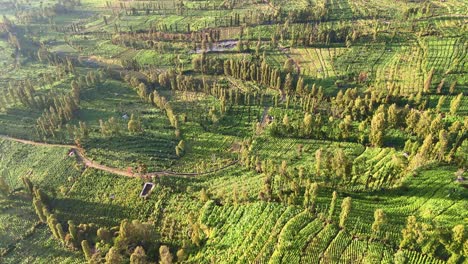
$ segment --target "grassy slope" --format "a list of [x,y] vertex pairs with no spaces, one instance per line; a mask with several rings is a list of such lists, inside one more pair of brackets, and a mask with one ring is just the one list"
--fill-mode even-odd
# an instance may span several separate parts
[[68,251],[60,245],[58,241],[53,239],[47,226],[39,225],[35,228],[38,218],[33,208],[31,198],[21,191],[22,185],[20,177],[27,174],[31,170],[30,178],[36,184],[54,196],[62,189],[66,190],[81,173],[75,169],[75,162],[67,156],[67,149],[57,148],[30,146],[5,140],[0,140],[0,168],[11,189],[18,190],[8,198],[0,196],[0,238],[0,251],[12,247],[11,251],[0,259],[0,263],[83,263],[83,257],[80,253]]
[[[123,178],[92,170],[88,170],[81,174],[74,167],[74,162],[67,157],[64,149],[23,145],[3,140],[1,145],[2,167],[7,167],[11,174],[7,181],[16,187],[20,186],[18,176],[24,174],[26,164],[41,164],[40,169],[36,169],[31,179],[40,186],[47,186],[46,190],[53,197],[52,206],[62,221],[70,219],[80,222],[91,222],[110,227],[117,225],[121,219],[152,219],[157,222],[164,241],[179,244],[187,224],[187,215],[191,214],[198,215],[203,205],[198,201],[197,192],[202,188],[206,188],[210,196],[216,198],[220,193],[229,196],[233,189],[240,193],[244,190],[249,190],[241,196],[242,205],[235,205],[231,202],[225,200],[226,205],[202,210],[200,215],[202,222],[212,228],[212,234],[200,252],[192,252],[193,261],[197,262],[204,258],[204,253],[211,252],[217,255],[229,254],[230,263],[237,259],[251,259],[260,254],[265,254],[263,258],[279,259],[297,238],[284,234],[283,226],[288,225],[299,226],[304,248],[313,241],[313,237],[321,232],[321,224],[317,222],[312,227],[307,223],[314,223],[313,216],[300,216],[301,208],[294,206],[285,206],[277,203],[267,204],[255,200],[264,178],[233,168],[219,174],[197,178],[162,178],[149,200],[141,200],[138,196],[143,182],[138,179]],[[364,237],[370,234],[373,211],[378,208],[384,209],[389,216],[389,223],[384,228],[391,240],[397,243],[407,215],[415,214],[423,219],[433,219],[442,226],[450,227],[456,224],[465,223],[467,217],[466,213],[460,213],[467,205],[467,191],[453,182],[454,167],[433,167],[421,172],[417,177],[408,178],[403,187],[392,191],[352,194],[353,208],[348,222],[349,234],[343,234],[343,240],[352,233],[357,233]],[[37,220],[27,200],[15,197],[15,201],[1,201],[5,204],[12,204],[16,209],[7,209],[0,212],[0,216],[3,220],[1,230],[9,240],[14,239],[17,230],[23,230],[32,226]],[[55,242],[51,241],[46,228],[41,226],[28,240],[20,243],[21,247],[8,254],[7,261],[15,259],[23,249],[27,251],[30,258],[41,261],[51,256],[38,254],[36,243],[46,246],[58,254],[53,254],[61,262],[69,263],[76,259],[76,255],[66,252]],[[330,200],[331,190],[320,190],[318,205],[324,212]],[[68,184],[65,176],[55,177],[53,175],[70,175],[70,171],[74,174],[72,187],[64,192],[59,191],[61,186]],[[308,251],[296,245],[297,256],[291,259],[308,258]],[[337,249],[345,251],[349,247],[358,247],[363,245],[348,242]],[[348,258],[360,258],[353,255],[356,249],[351,248]],[[12,162],[23,156],[28,163]],[[266,240],[270,241],[264,250],[261,246]],[[249,243],[243,240],[246,231],[248,235]],[[328,249],[336,259],[335,249]],[[245,247],[247,251],[239,251],[234,249]],[[264,221],[265,225],[261,227],[255,225]],[[392,255],[392,249],[382,249]],[[278,241],[278,236],[286,236]],[[341,198],[349,194],[340,194]]]

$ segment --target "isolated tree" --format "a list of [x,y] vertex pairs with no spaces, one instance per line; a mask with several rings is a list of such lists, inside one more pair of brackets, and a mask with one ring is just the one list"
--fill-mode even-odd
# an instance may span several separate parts
[[[279,92],[282,89],[283,85],[282,81],[281,76],[278,76],[276,80],[274,88],[278,90]],[[275,105],[277,105],[277,101],[275,101]]]
[[310,193],[309,195],[310,189],[308,185],[307,184],[304,195],[303,205],[305,208],[309,208],[310,204]]
[[406,131],[409,132],[413,132],[415,129],[417,125],[420,118],[420,116],[416,109],[411,109],[407,116],[406,117],[405,121],[406,123]]
[[261,42],[260,38],[259,38],[256,45],[255,49],[255,53],[257,56],[260,55]]
[[371,126],[369,138],[371,144],[376,147],[379,147],[383,145],[383,137],[385,125],[385,118],[383,113],[379,113],[379,114],[374,115],[371,122]]
[[34,195],[37,199],[41,200],[43,203],[47,204],[49,200],[48,196],[43,190],[39,188],[33,187]]
[[333,170],[338,178],[338,180],[340,180],[343,182],[345,182],[350,174],[350,170],[351,166],[350,161],[346,156],[345,152],[340,148],[338,148],[332,157],[332,163],[331,165]]
[[432,81],[433,76],[435,72],[435,70],[436,69],[432,68],[431,69],[429,72],[424,84],[424,92],[428,93],[430,90],[430,88]]
[[85,256],[85,259],[88,261],[90,261],[92,257],[91,250],[89,244],[87,240],[83,240],[81,243],[82,250]]
[[304,195],[304,207],[308,208],[312,213],[313,211],[314,213],[317,200],[318,190],[318,185],[316,182],[312,183],[309,182],[307,185],[305,194]]
[[[84,139],[88,138],[89,134],[90,131],[88,126],[87,126],[86,122],[83,122],[79,121],[79,130],[77,129],[75,129],[75,137],[78,139]],[[78,137],[77,135],[78,133]]]
[[400,250],[399,250],[394,254],[394,258],[393,260],[395,264],[406,264],[407,262],[407,257],[405,255],[404,251]]
[[78,83],[74,80],[71,83],[72,92],[73,94],[73,98],[74,98],[76,103],[79,104],[80,100],[80,87]]
[[468,167],[468,139],[465,139],[461,144],[456,150],[452,150],[451,152],[453,152],[453,157],[456,163],[461,167]]
[[339,227],[344,230],[346,221],[349,216],[349,215],[351,208],[351,197],[346,197],[343,201],[341,207],[340,219],[339,223]]
[[288,73],[286,76],[284,84],[284,89],[289,93],[291,93],[293,90],[293,82],[294,80],[292,75],[290,74],[292,73]]
[[331,201],[329,210],[328,215],[327,221],[330,223],[332,222],[332,220],[335,210],[337,200],[337,196],[338,196],[336,191],[334,191],[332,195],[332,199]]
[[200,192],[200,200],[203,202],[207,202],[209,199],[209,197],[205,189],[203,187],[202,190]]
[[160,262],[158,263],[163,264],[172,264],[173,260],[173,257],[169,249],[170,248],[165,245],[161,245],[159,249]]
[[387,115],[388,123],[390,127],[397,127],[398,125],[398,120],[399,112],[397,108],[396,104],[392,104],[389,108],[387,112]]
[[307,137],[311,136],[313,127],[312,128],[313,122],[313,118],[311,114],[309,113],[305,113],[304,120],[303,119],[304,130],[303,132],[306,137]]
[[386,216],[383,210],[381,209],[376,209],[374,213],[374,223],[372,224],[372,228],[371,228],[374,234],[377,235],[381,230],[382,226],[385,222],[386,220]]
[[448,141],[448,135],[446,130],[443,129],[439,131],[439,140],[436,144],[434,148],[434,150],[435,156],[437,160],[441,161],[445,160],[445,154],[446,154],[449,142]]
[[130,119],[128,123],[128,128],[129,132],[134,133],[140,132],[142,130],[141,126],[141,122],[132,114]]
[[78,243],[78,235],[77,231],[76,226],[72,220],[69,220],[68,223],[68,233],[70,234],[71,238],[75,244],[76,246]]
[[401,249],[405,248],[414,249],[417,244],[417,240],[419,236],[418,233],[418,224],[415,216],[409,216],[407,219],[407,223],[405,228],[402,231],[402,239],[400,242],[399,248]]
[[128,244],[130,241],[132,237],[133,229],[131,223],[129,223],[129,221],[125,219],[126,220],[121,221],[119,228],[119,234],[118,239],[115,244],[117,248],[125,248]]
[[289,127],[289,118],[287,114],[285,114],[282,120],[282,122],[285,127]]
[[427,136],[430,132],[431,125],[432,121],[432,115],[429,111],[425,111],[424,113],[418,116],[420,118],[419,119],[415,128],[414,131],[419,137],[423,138]]
[[456,80],[452,82],[449,88],[449,92],[450,94],[454,94],[455,93],[455,89],[457,84],[457,81]]
[[418,154],[422,155],[420,156],[426,159],[429,157],[433,150],[433,138],[432,134],[428,134],[424,140],[423,143],[420,148]]
[[138,248],[137,246],[132,254],[131,253],[130,259],[130,263],[133,264],[144,264],[148,263],[146,253],[145,255],[145,251],[142,246],[138,246]]
[[66,235],[61,224],[59,223],[57,223],[56,226],[57,233],[59,237],[63,244],[65,241],[65,237]]
[[302,77],[299,77],[297,82],[296,85],[296,92],[297,94],[302,95],[304,92],[304,81]]
[[140,83],[138,86],[137,91],[139,96],[144,100],[146,100],[148,97],[148,91],[147,87],[144,83]]
[[441,93],[445,83],[445,78],[443,78],[437,87],[437,94],[440,94]]
[[24,184],[27,191],[29,191],[29,193],[33,194],[33,185],[31,181],[30,182],[29,178],[26,177],[22,177],[22,180]]
[[292,58],[288,58],[285,62],[283,66],[283,70],[287,73],[294,73],[295,71],[295,63],[293,59]]
[[57,231],[56,226],[58,223],[56,216],[54,214],[50,214],[47,218],[47,223],[53,235],[56,239],[60,239],[59,233]]
[[322,156],[323,152],[322,148],[319,148],[315,153],[315,168],[317,176],[320,176],[321,174],[321,168]]
[[341,138],[345,139],[348,138],[350,134],[350,130],[352,129],[352,119],[350,115],[346,115],[342,122],[339,124],[339,128],[341,132]]
[[442,117],[439,113],[432,121],[430,127],[430,132],[434,134],[436,134],[444,128],[443,119],[442,121]]
[[37,216],[38,214],[39,219],[42,223],[46,223],[47,222],[47,218],[44,213],[44,206],[41,200],[38,199],[34,197],[33,199],[33,203]]
[[453,115],[455,115],[459,109],[460,105],[463,95],[463,93],[461,93],[451,101],[450,106],[450,113]]
[[271,201],[273,194],[272,185],[271,187],[272,181],[271,175],[267,174],[266,173],[265,177],[262,190],[259,194],[259,198],[264,201]]
[[185,248],[182,248],[178,250],[177,253],[176,252],[178,262],[182,262],[186,260],[187,256],[187,254],[185,250],[183,249]]
[[282,160],[279,170],[280,174],[283,176],[285,176],[287,172],[287,162],[286,160]]
[[176,150],[176,154],[178,157],[182,157],[184,155],[185,151],[185,142],[184,140],[180,140],[178,144],[175,149]]
[[446,97],[444,96],[440,96],[438,100],[438,102],[436,108],[436,112],[439,113],[440,113],[443,106],[445,102]]
[[105,257],[105,263],[108,264],[118,264],[123,262],[123,258],[120,253],[118,248],[114,246],[115,247],[111,247]]
[[465,226],[461,224],[460,225],[456,225],[452,230],[452,242],[451,247],[450,245],[452,251],[457,251],[461,252],[463,248],[463,244],[466,240],[466,237]]
[[112,237],[111,233],[110,232],[107,228],[102,227],[97,230],[97,237],[102,241],[106,242],[106,243],[110,241]]

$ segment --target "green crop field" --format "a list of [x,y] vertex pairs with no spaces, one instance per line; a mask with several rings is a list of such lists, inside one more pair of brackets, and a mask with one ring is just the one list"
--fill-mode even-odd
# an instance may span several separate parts
[[468,79],[467,2],[463,0],[392,1],[388,0],[173,0],[110,1],[94,0],[0,0],[0,263],[162,263],[315,263],[468,264]]

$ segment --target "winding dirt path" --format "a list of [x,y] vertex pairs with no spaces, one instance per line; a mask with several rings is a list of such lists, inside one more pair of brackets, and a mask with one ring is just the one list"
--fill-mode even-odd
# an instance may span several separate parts
[[0,139],[5,139],[21,143],[36,146],[43,146],[54,147],[67,148],[74,152],[76,156],[77,161],[82,164],[88,167],[118,175],[127,177],[148,179],[153,177],[168,176],[180,176],[191,177],[205,175],[220,171],[230,167],[238,163],[237,159],[231,162],[222,167],[208,171],[199,173],[197,172],[190,173],[167,171],[159,171],[144,173],[145,174],[138,173],[134,173],[124,170],[117,168],[111,167],[97,163],[91,160],[85,156],[83,149],[78,147],[74,145],[58,144],[52,144],[22,139],[15,138],[10,136],[0,135]]

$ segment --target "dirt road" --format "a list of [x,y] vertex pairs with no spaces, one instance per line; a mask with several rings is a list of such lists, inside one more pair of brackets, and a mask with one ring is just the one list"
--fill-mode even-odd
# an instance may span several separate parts
[[138,173],[134,173],[124,170],[117,168],[110,167],[105,165],[99,164],[91,160],[84,155],[84,150],[74,145],[58,144],[52,144],[22,139],[15,138],[10,136],[0,135],[0,138],[9,140],[25,144],[37,146],[43,146],[54,147],[67,148],[74,152],[78,162],[88,167],[107,172],[121,176],[137,178],[143,178],[148,179],[153,177],[168,176],[180,176],[191,177],[204,175],[216,172],[225,169],[234,165],[239,161],[235,160],[228,164],[224,166],[210,171],[198,173],[196,172],[190,173],[167,171],[160,171],[150,172],[142,174]]

